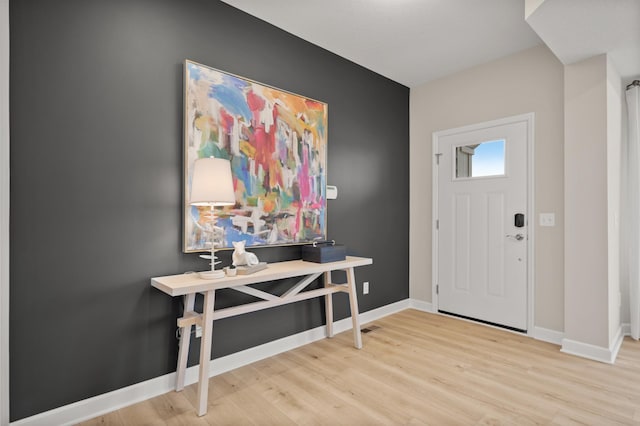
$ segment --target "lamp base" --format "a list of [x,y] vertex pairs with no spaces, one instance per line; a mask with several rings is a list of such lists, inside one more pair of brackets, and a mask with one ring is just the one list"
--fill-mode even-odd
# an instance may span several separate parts
[[200,278],[205,279],[217,279],[225,277],[225,274],[223,270],[209,270],[211,271],[207,271],[199,272],[198,274]]

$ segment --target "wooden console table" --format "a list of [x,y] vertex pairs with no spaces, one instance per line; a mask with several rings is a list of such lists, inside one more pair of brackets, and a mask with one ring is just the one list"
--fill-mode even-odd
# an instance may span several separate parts
[[[349,295],[354,341],[354,346],[359,349],[362,347],[356,289],[354,267],[372,264],[373,259],[347,256],[346,260],[321,264],[296,260],[269,264],[267,268],[250,275],[241,275],[216,279],[201,279],[194,273],[151,278],[151,285],[171,296],[185,296],[183,316],[176,321],[181,329],[177,370],[176,391],[183,390],[190,342],[191,326],[197,325],[202,327],[197,396],[197,408],[199,417],[207,413],[209,368],[212,346],[213,320],[220,319],[321,296],[325,296],[326,325],[328,338],[333,336],[333,314],[332,293],[345,292]],[[242,305],[214,310],[215,291],[222,289],[231,289],[254,296],[262,300]],[[279,296],[248,286],[257,283],[283,279],[293,277],[304,277],[283,294]],[[331,280],[331,271],[344,270],[347,276],[347,284],[334,284]],[[301,291],[324,273],[325,283],[323,288],[305,291]],[[203,313],[194,311],[195,297],[198,292],[204,294]]]

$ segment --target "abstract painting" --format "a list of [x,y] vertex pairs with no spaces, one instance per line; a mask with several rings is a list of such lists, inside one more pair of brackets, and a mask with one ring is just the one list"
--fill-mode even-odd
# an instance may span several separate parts
[[[218,248],[232,248],[232,242],[245,241],[247,247],[254,246],[300,244],[326,239],[326,175],[328,108],[327,104],[227,73],[187,60],[185,64],[184,133],[185,164],[184,191],[184,252],[210,250],[212,242]],[[189,206],[192,167],[197,158],[212,157],[230,159],[236,202],[235,206],[216,208],[214,225],[209,207]]]

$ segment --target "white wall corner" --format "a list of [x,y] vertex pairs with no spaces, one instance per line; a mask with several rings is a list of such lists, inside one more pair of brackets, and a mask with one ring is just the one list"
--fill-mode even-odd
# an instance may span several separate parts
[[435,313],[432,303],[419,300],[415,299],[410,299],[410,308],[430,313]]
[[[154,397],[174,390],[176,374],[171,373],[153,379],[61,407],[11,423],[11,426],[31,426],[72,425]],[[325,338],[327,333],[324,325],[307,331],[286,337],[216,359],[210,362],[210,378],[229,371]],[[411,304],[409,298],[359,314],[361,324],[365,324],[404,310],[410,308]],[[334,322],[334,333],[339,333],[350,330],[352,326],[351,317]],[[198,365],[187,368],[185,376],[185,385],[196,383],[198,376]]]
[[620,326],[609,348],[602,347],[589,344],[568,339],[562,339],[562,345],[561,352],[589,359],[610,364],[614,364],[623,341],[624,335]]
[[624,336],[631,336],[631,324],[629,323],[623,323],[621,324],[622,334]]
[[10,181],[10,134],[9,125],[10,121],[9,110],[9,64],[10,60],[9,51],[10,47],[9,40],[9,0],[0,0],[0,378],[0,425],[7,425],[10,419],[9,386],[9,254],[9,223]]
[[552,330],[540,327],[534,327],[532,332],[530,336],[537,340],[558,345],[562,345],[562,342],[564,337],[564,333],[559,331]]
[[623,342],[624,338],[624,335],[622,325],[619,325],[615,336],[611,344],[610,351],[612,355],[612,364],[614,363],[616,359]]
[[524,15],[525,20],[529,18],[542,4],[546,0],[525,0],[525,17]]

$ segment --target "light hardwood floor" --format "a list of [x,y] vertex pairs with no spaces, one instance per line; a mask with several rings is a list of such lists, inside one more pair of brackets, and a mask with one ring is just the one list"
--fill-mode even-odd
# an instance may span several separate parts
[[269,358],[210,379],[209,412],[205,417],[197,417],[192,403],[196,398],[195,386],[190,386],[180,393],[172,392],[91,420],[81,425],[427,425],[529,425],[540,424],[571,425],[580,424],[597,425],[640,424],[640,343],[626,338],[614,366],[562,354],[558,347],[517,334],[443,316],[407,310],[373,322],[379,328],[363,335],[364,349],[356,350],[352,345],[352,333],[348,332]]

